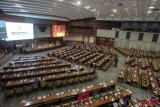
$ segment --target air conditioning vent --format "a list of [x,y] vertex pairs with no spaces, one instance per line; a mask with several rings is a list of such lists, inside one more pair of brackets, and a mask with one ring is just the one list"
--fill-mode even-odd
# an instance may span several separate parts
[[155,18],[155,20],[159,20],[159,18]]
[[118,6],[123,6],[123,4],[122,3],[118,3]]
[[153,11],[159,11],[159,9],[155,9],[157,8],[153,9]]

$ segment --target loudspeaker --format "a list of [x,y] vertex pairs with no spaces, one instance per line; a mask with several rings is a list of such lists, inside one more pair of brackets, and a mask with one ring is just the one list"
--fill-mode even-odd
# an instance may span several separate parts
[[0,14],[4,14],[3,10],[1,8],[0,10]]
[[47,28],[47,26],[45,25],[40,25],[38,26],[40,31],[41,32],[45,32]]

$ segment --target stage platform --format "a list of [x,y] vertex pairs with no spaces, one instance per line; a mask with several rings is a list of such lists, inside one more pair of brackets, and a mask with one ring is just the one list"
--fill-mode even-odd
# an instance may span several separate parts
[[63,45],[59,46],[54,46],[50,47],[40,48],[34,49],[30,47],[30,48],[21,49],[23,50],[21,51],[26,54],[30,54],[34,53],[41,52],[54,49],[62,47]]

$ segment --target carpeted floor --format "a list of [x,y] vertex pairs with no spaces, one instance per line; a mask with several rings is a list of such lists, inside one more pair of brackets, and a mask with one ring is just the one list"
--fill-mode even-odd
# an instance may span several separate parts
[[[98,74],[98,78],[92,81],[90,81],[82,83],[72,85],[68,86],[65,86],[60,88],[54,87],[51,89],[46,89],[40,90],[33,92],[30,94],[24,94],[20,96],[14,96],[9,98],[5,98],[5,97],[2,91],[0,91],[0,107],[19,107],[20,105],[21,100],[30,98],[40,96],[46,95],[52,93],[59,92],[65,90],[72,89],[89,85],[90,84],[101,82],[105,82],[113,80],[113,81],[117,81],[117,78],[119,73],[123,66],[125,59],[123,56],[119,55],[119,59],[118,66],[114,68],[112,64],[109,69],[106,71],[97,70]],[[140,88],[134,87],[127,84],[117,83],[117,86],[115,87],[127,88],[133,91],[133,96],[140,99],[146,99],[147,96],[151,96],[151,95],[150,91],[145,90]],[[36,54],[22,55],[21,56],[25,56],[40,55],[46,55],[49,51],[45,52],[37,53]],[[21,55],[14,55],[13,59],[19,57]],[[87,70],[92,70],[92,68],[84,66]],[[72,66],[74,66],[76,65],[74,62]],[[3,67],[2,65],[0,68],[1,70]],[[6,65],[5,63],[4,67],[5,65]]]

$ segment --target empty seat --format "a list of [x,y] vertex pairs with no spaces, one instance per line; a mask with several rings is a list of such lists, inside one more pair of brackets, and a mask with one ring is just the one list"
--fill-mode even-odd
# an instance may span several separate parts
[[13,95],[14,91],[9,89],[5,90],[4,89],[4,94],[7,96]]
[[79,78],[77,76],[74,80],[75,83],[79,82]]
[[32,88],[35,90],[38,89],[38,85],[34,84],[32,84]]
[[30,86],[24,86],[24,91],[29,92],[33,91],[32,90],[32,87]]
[[73,78],[69,78],[68,80],[68,84],[72,84],[74,81],[74,79]]
[[53,87],[53,82],[51,80],[50,82],[46,82],[46,86],[49,87]]
[[62,107],[71,107],[70,104],[71,103],[67,103],[62,105],[64,106]]
[[63,80],[62,81],[62,85],[67,85],[67,80],[65,79]]
[[90,75],[87,75],[85,79],[88,80],[90,80]]
[[85,80],[85,76],[83,76],[79,78],[80,82],[86,81]]
[[45,80],[41,80],[43,81],[40,81],[40,87],[44,88],[45,86],[46,88],[46,84]]
[[61,80],[56,80],[55,82],[55,86],[60,86],[61,84]]
[[16,94],[21,94],[23,92],[23,88],[21,87],[17,88],[14,89]]

